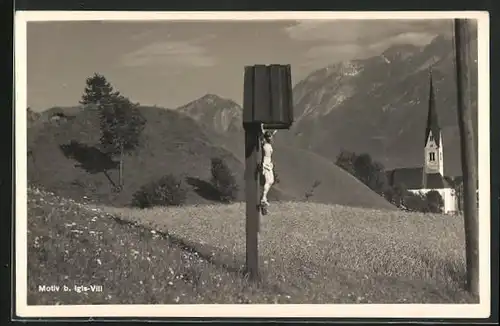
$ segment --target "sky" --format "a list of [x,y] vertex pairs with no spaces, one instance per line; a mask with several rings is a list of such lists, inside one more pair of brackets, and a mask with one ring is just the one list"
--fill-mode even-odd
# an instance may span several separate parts
[[209,93],[232,99],[241,105],[243,93],[243,73],[245,65],[264,64],[291,64],[293,84],[300,81],[313,71],[341,61],[365,58],[379,54],[392,45],[406,43],[425,46],[437,35],[452,35],[451,20],[376,20],[282,21],[177,21],[133,22],[99,21],[27,22],[27,103],[33,110],[40,111],[56,106],[72,106],[77,105],[85,86],[85,79],[95,73],[103,74],[114,87],[133,101],[146,105],[156,105],[168,108],[176,108]]

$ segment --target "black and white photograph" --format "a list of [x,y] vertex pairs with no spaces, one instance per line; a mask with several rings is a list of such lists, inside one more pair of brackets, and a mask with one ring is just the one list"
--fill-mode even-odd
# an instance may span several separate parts
[[490,315],[489,19],[487,12],[301,12],[25,12],[15,13],[16,227],[16,315],[23,317],[384,317],[484,318]]

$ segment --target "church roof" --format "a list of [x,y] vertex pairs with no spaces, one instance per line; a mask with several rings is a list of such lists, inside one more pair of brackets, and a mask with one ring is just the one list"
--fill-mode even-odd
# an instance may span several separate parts
[[428,186],[424,187],[423,180],[423,167],[413,167],[411,168],[400,168],[389,171],[387,171],[387,175],[389,183],[393,186],[398,185],[403,185],[407,189],[438,189],[451,188],[450,184],[447,181],[440,173],[427,174],[427,185]]
[[440,146],[440,129],[437,112],[435,102],[435,97],[433,84],[432,77],[432,73],[430,73],[430,86],[429,91],[428,114],[426,127],[425,134],[425,141],[424,146],[426,143],[428,138],[431,131],[437,146]]

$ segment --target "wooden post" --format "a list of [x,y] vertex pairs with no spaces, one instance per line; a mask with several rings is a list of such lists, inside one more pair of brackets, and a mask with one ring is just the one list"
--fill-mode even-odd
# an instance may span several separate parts
[[256,280],[259,278],[258,265],[258,238],[260,211],[258,207],[259,201],[259,179],[258,166],[260,158],[260,145],[259,140],[260,124],[256,123],[245,124],[245,185],[246,207],[246,271],[251,280]]
[[479,228],[476,198],[477,176],[477,168],[473,132],[473,123],[471,111],[469,65],[470,64],[469,51],[470,47],[468,35],[469,33],[467,21],[462,19],[455,19],[454,27],[455,31],[456,70],[458,103],[457,101],[458,121],[460,134],[461,156],[463,179],[465,244],[466,248],[467,286],[468,291],[474,295],[479,295]]
[[250,278],[254,280],[260,279],[258,268],[258,240],[260,213],[260,201],[259,182],[260,172],[258,168],[262,154],[259,136],[262,124],[267,129],[289,129],[293,121],[293,102],[291,76],[291,65],[255,65],[245,67],[244,77],[243,112],[243,126],[245,130],[245,184],[246,206],[246,269]]

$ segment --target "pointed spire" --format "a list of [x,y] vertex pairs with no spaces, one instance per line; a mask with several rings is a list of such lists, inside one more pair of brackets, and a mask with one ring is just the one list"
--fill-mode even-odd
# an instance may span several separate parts
[[432,67],[429,73],[430,84],[429,82],[429,92],[428,113],[427,122],[425,134],[425,141],[426,143],[430,133],[432,130],[432,134],[437,146],[440,146],[440,130],[438,118],[436,109],[435,104],[435,97],[433,84],[432,73]]

